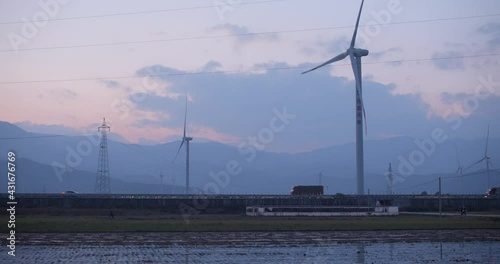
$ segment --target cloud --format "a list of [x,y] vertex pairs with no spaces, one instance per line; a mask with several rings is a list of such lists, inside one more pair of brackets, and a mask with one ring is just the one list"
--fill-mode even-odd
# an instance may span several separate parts
[[[188,76],[188,72],[161,65],[151,65],[153,66],[142,67],[136,71],[136,75],[144,77],[143,83],[149,83],[148,88],[154,87],[156,89],[145,91],[152,93],[160,94],[171,97],[177,97],[181,94],[166,94],[165,91],[170,89],[170,86],[175,85],[180,85],[184,79]],[[153,81],[153,83],[150,82]]]
[[38,98],[45,100],[54,100],[54,102],[58,102],[56,103],[60,105],[64,105],[69,101],[74,101],[78,99],[78,94],[72,90],[65,88],[55,88],[48,91],[47,98],[42,94],[38,95]]
[[136,71],[136,75],[138,76],[147,77],[151,77],[157,79],[165,80],[169,80],[169,77],[172,76],[184,75],[186,72],[172,68],[157,64],[158,65],[154,65],[141,68]]
[[[272,62],[255,65],[254,68],[290,68],[286,70],[265,71],[254,74],[217,73],[213,74],[187,74],[185,79],[167,78],[170,93],[187,93],[191,99],[188,108],[188,125],[193,133],[226,142],[230,142],[258,135],[259,131],[269,126],[269,122],[274,116],[273,109],[286,109],[297,116],[284,132],[275,136],[275,140],[268,146],[269,150],[296,151],[326,146],[354,141],[354,83],[346,78],[332,77],[328,71],[319,71],[309,75],[300,75],[301,69],[295,69],[283,62]],[[366,80],[364,87],[364,97],[369,129],[369,138],[380,138],[388,134],[401,135],[415,135],[428,127],[426,113],[427,108],[418,96],[392,94],[393,87]],[[149,94],[144,100],[136,102],[136,107],[142,111],[167,112],[170,118],[161,120],[138,120],[136,126],[165,127],[181,131],[184,114],[184,100]],[[153,66],[165,69],[177,70],[164,66]],[[410,119],[413,125],[408,125]]]
[[100,80],[100,82],[105,84],[107,86],[105,87],[112,88],[116,88],[120,87],[120,83],[114,80]]
[[487,36],[491,38],[488,42],[491,48],[495,49],[500,47],[500,23],[493,22],[484,25],[478,28],[477,32]]
[[234,24],[227,23],[223,24],[220,24],[211,28],[211,31],[218,32],[223,32],[229,35],[234,36],[239,44],[246,44],[257,41],[276,41],[279,39],[278,34],[273,32],[264,34],[257,34],[250,32],[248,28],[244,26],[239,26]]
[[222,66],[222,64],[216,61],[212,60],[209,60],[200,70],[200,71],[205,72],[211,72],[219,70]]
[[350,41],[347,36],[343,36],[337,38],[331,39],[327,39],[321,38],[313,43],[305,43],[301,45],[300,51],[304,54],[308,56],[319,55],[323,57],[332,57],[349,49]]
[[54,95],[56,97],[65,99],[70,100],[76,99],[78,96],[75,92],[69,89],[64,89],[60,90],[54,90],[52,91],[52,95]]
[[391,53],[402,52],[402,49],[400,48],[393,47],[388,49],[376,52],[370,52],[369,56],[371,56],[369,57],[375,60],[378,60]]
[[182,86],[182,81],[187,78],[189,73],[184,71],[179,70],[161,65],[153,65],[151,66],[143,67],[137,70],[136,73],[137,76],[143,77],[142,81],[142,85],[140,86],[141,90],[130,91],[129,94],[134,95],[130,97],[131,101],[136,101],[132,100],[135,95],[138,98],[143,98],[149,94],[154,95],[158,95],[163,97],[174,98],[185,95],[185,93],[180,93],[172,92],[172,86],[177,85]]
[[446,92],[445,92],[441,94],[441,102],[448,104],[452,104],[465,99],[469,97],[470,95],[465,93],[461,93],[453,94]]
[[459,70],[464,69],[464,63],[463,58],[454,58],[463,56],[463,53],[458,51],[449,51],[447,52],[438,52],[434,53],[432,57],[433,59],[433,63],[438,69],[445,70]]

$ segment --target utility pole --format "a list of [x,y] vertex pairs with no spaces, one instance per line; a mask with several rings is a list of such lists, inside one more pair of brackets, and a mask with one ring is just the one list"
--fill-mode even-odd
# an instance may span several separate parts
[[175,168],[173,168],[172,173],[172,183],[171,194],[174,194],[175,190]]
[[441,190],[442,192],[441,183],[441,177],[439,177],[439,191],[438,193],[439,197],[438,195],[439,199],[439,216],[441,219],[442,215],[442,201],[441,196],[442,198]]
[[160,189],[160,193],[163,194],[163,178],[164,176],[162,172],[161,172],[159,176],[160,178],[161,188]]
[[98,132],[101,132],[100,147],[99,149],[98,164],[95,191],[97,193],[103,194],[107,194],[111,193],[110,181],[109,168],[108,154],[107,141],[107,134],[110,130],[110,126],[106,125],[105,118],[103,118],[103,124],[98,128]]

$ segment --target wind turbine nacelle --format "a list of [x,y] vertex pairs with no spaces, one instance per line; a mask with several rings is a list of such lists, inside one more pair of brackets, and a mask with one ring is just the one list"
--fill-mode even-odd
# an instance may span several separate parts
[[369,51],[365,49],[354,49],[353,54],[354,56],[359,57],[367,56],[369,53]]

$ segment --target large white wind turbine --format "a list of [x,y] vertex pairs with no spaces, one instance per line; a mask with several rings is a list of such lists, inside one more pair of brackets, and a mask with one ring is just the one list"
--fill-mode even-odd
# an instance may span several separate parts
[[490,157],[488,154],[488,150],[489,132],[489,126],[488,126],[486,142],[484,157],[470,166],[466,168],[466,170],[484,161],[486,164],[487,182],[487,188],[490,188],[490,174],[489,176],[491,162]]
[[[302,74],[310,72],[327,65],[344,59],[349,55],[351,62],[356,84],[356,159],[357,191],[358,194],[364,194],[364,172],[363,149],[363,118],[366,122],[366,118],[362,96],[362,86],[361,57],[369,55],[369,50],[354,48],[361,14],[364,2],[364,0],[362,0],[361,6],[358,15],[354,32],[350,46],[347,50],[326,62],[310,70],[303,72]],[[365,130],[366,128],[366,123],[365,124]]]
[[186,143],[186,194],[189,194],[189,142],[194,139],[191,137],[187,137],[186,134],[187,111],[187,97],[186,95],[185,113],[184,124],[182,141],[181,142],[177,152],[174,158],[174,162],[177,157],[184,143],[185,141]]

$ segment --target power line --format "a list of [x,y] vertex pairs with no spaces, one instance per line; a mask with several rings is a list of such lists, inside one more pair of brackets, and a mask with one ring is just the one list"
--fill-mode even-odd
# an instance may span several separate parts
[[[231,71],[214,71],[192,72],[183,72],[149,75],[152,77],[171,77],[182,76],[197,75],[220,74],[241,74],[264,71],[294,70],[299,69],[309,68],[311,65],[299,66],[283,67],[251,70]],[[142,78],[145,76],[139,76],[136,75],[132,76],[118,76],[96,77],[77,78],[59,79],[40,80],[20,81],[6,81],[0,82],[0,84],[16,84],[39,83],[65,82],[82,81],[97,81],[106,80],[129,79]],[[466,55],[462,56],[454,56],[435,58],[408,59],[404,60],[375,61],[369,62],[365,62],[364,65],[387,64],[410,62],[417,62],[430,61],[443,60],[460,59],[484,57],[500,56],[500,53],[495,53],[491,54]],[[350,66],[349,62],[342,64],[338,64],[335,66]]]
[[[454,179],[462,177],[466,177],[475,176],[487,173],[487,171],[485,170],[476,172],[470,173],[468,173],[460,175],[450,176],[444,177],[440,177],[443,179]],[[490,169],[489,172],[495,172],[500,171],[500,169]]]
[[34,136],[16,137],[4,137],[0,138],[0,140],[10,140],[27,139],[33,139],[44,138],[63,137],[80,136],[84,136],[93,135],[95,134],[67,134],[63,135],[40,135]]
[[[55,21],[76,20],[97,18],[110,17],[124,16],[135,15],[147,14],[168,12],[183,11],[193,10],[200,9],[206,9],[224,7],[226,7],[230,4],[224,4],[220,5],[215,4],[208,6],[186,7],[154,10],[150,10],[131,12],[117,13],[97,15],[91,15],[74,17],[56,18],[48,19],[44,21],[50,22]],[[498,16],[500,14],[487,14],[485,15],[469,16],[449,18],[441,18],[435,19],[421,20],[418,22],[426,22],[445,21],[461,19],[481,18],[488,17]],[[266,1],[244,2],[236,4],[235,6],[241,6],[259,4],[278,2],[283,2],[286,0],[268,0]],[[23,21],[14,21],[0,22],[0,25],[5,25],[20,24],[38,22],[38,20],[27,20]],[[411,23],[413,22],[395,22],[393,23],[388,23],[393,25],[398,24],[402,24]],[[387,23],[382,25],[388,25]]]
[[[445,177],[441,177],[441,179],[454,179],[462,177],[467,177],[474,176],[486,173],[486,171],[481,171],[479,172],[469,173],[461,175],[449,176]],[[433,182],[438,181],[438,179],[435,179],[419,184],[403,188],[400,188],[396,190],[399,191],[411,189],[425,185],[426,185]],[[495,169],[493,170],[488,171],[490,172],[495,172],[500,171],[500,169]]]
[[426,185],[433,182],[438,181],[438,179],[434,179],[429,181],[428,181],[420,184],[408,187],[402,188],[397,189],[397,191],[408,190],[406,189],[411,189],[425,185]]
[[[220,5],[214,4],[213,5],[207,6],[188,7],[180,8],[176,8],[153,10],[139,11],[133,12],[117,13],[98,15],[92,15],[75,17],[57,18],[47,19],[48,22],[55,21],[75,20],[96,18],[109,17],[123,16],[134,15],[146,14],[168,12],[182,11],[202,9],[226,7],[230,4],[224,4]],[[276,2],[282,2],[286,0],[268,0],[266,1],[243,2],[233,5],[236,6],[249,5]],[[35,20],[27,20],[25,21],[16,21],[0,22],[0,25],[23,24],[27,22],[39,22]]]
[[[213,39],[235,37],[243,37],[265,35],[293,33],[314,31],[318,31],[340,29],[352,28],[355,26],[336,26],[334,27],[327,27],[313,28],[289,30],[273,31],[260,32],[252,33],[230,34],[211,36],[200,36],[164,39],[156,40],[143,40],[133,41],[117,42],[105,43],[83,44],[61,46],[41,47],[18,49],[14,49],[0,50],[0,52],[14,52],[33,51],[77,48],[110,46],[127,45],[136,44],[157,43],[166,42],[185,41],[194,40]],[[427,20],[421,20],[402,22],[398,22],[386,24],[381,24],[381,26],[396,25],[420,23],[425,23],[443,21],[466,19],[488,17],[500,16],[500,14],[489,14],[491,15],[486,15],[463,17],[447,18]]]

